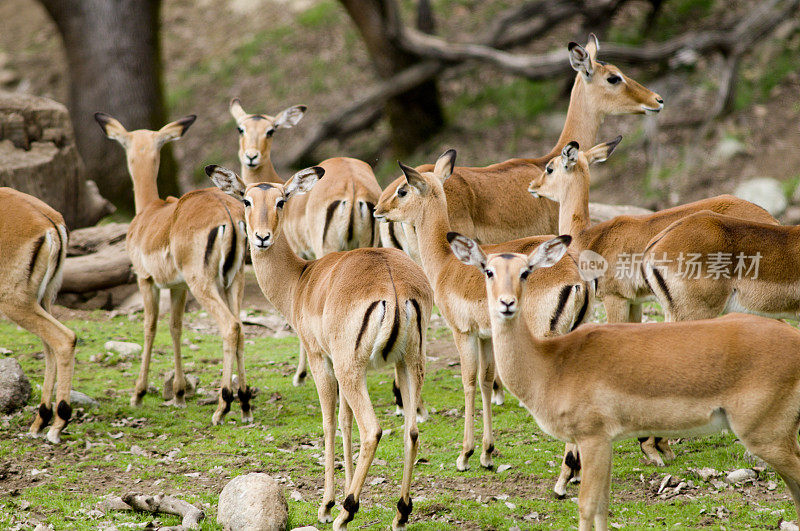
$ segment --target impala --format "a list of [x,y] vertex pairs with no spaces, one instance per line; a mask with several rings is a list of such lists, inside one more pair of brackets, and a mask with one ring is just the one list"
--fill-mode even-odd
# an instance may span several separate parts
[[[438,159],[432,171],[421,173],[401,163],[405,184],[383,193],[374,214],[380,219],[407,224],[415,229],[418,239],[422,266],[434,290],[436,303],[451,329],[461,363],[461,373],[465,397],[465,419],[462,449],[456,463],[457,469],[463,471],[469,468],[468,461],[474,450],[474,429],[473,425],[476,379],[479,383],[483,406],[483,440],[480,462],[483,467],[491,468],[494,439],[492,431],[491,396],[495,375],[490,322],[483,283],[478,271],[461,263],[450,251],[446,235],[450,231],[445,194],[443,186],[453,171],[456,155],[455,150],[449,150]],[[529,284],[531,289],[526,300],[525,318],[533,333],[539,335],[560,334],[574,328],[585,319],[592,296],[589,286],[581,279],[574,257],[568,256],[554,267],[536,273],[538,282]],[[529,252],[549,238],[545,237],[531,237],[485,247],[491,252]]]
[[185,380],[181,355],[182,321],[188,289],[217,323],[223,342],[223,366],[218,405],[212,417],[212,424],[219,424],[227,413],[234,398],[231,384],[232,372],[236,364],[239,381],[238,397],[241,403],[243,421],[252,422],[250,405],[251,391],[246,382],[243,349],[244,340],[239,315],[244,285],[242,267],[246,244],[242,205],[215,188],[192,191],[179,198],[169,197],[165,200],[159,199],[156,181],[160,159],[160,148],[167,142],[180,138],[196,118],[192,115],[168,124],[157,131],[143,130],[127,131],[119,121],[104,113],[96,113],[95,117],[107,136],[119,142],[125,150],[129,172],[133,182],[136,215],[129,226],[126,243],[143,300],[144,312],[144,342],[140,372],[130,403],[137,407],[146,393],[149,369],[159,310],[159,291],[169,288],[171,301],[170,330],[173,344],[175,371],[172,406],[185,407]]
[[711,318],[727,312],[744,312],[778,318],[797,319],[800,308],[800,226],[778,226],[706,211],[697,213],[679,220],[654,237],[644,253],[643,268],[645,277],[663,308],[666,320],[673,321]]
[[52,316],[50,309],[61,284],[63,267],[68,245],[68,232],[62,215],[37,198],[4,186],[0,190],[0,209],[3,213],[0,222],[0,239],[3,251],[0,272],[0,312],[16,324],[42,339],[45,362],[45,372],[39,407],[29,432],[31,436],[38,436],[53,419],[53,390],[57,383],[55,402],[55,419],[46,436],[47,440],[55,444],[59,443],[61,433],[71,418],[70,395],[74,364],[75,334]]
[[[374,246],[378,240],[378,233],[372,214],[381,191],[371,167],[363,161],[346,157],[336,157],[325,160],[319,164],[329,176],[312,189],[310,193],[298,195],[285,209],[284,234],[295,252],[305,259],[319,258],[331,252]],[[305,113],[307,107],[300,105],[287,108],[274,117],[263,114],[248,114],[243,110],[240,100],[234,98],[230,105],[230,112],[236,121],[239,134],[239,157],[242,167],[241,177],[246,184],[254,184],[263,182],[282,183],[271,161],[272,136],[277,129],[295,126]],[[298,386],[304,383],[307,373],[305,353],[300,349],[298,366],[293,379],[293,385]]]
[[[546,156],[532,159],[517,158],[485,167],[456,167],[451,178],[445,183],[450,223],[453,229],[474,238],[481,244],[497,243],[533,235],[554,234],[558,227],[558,205],[544,198],[535,198],[526,192],[528,184],[569,141],[576,139],[583,145],[593,145],[603,119],[609,115],[658,113],[665,103],[661,97],[627,76],[616,66],[597,60],[599,42],[592,33],[585,48],[571,41],[568,46],[570,65],[577,72],[572,90],[565,124],[557,143]],[[414,257],[413,232],[408,226],[381,228],[384,246],[404,245]],[[399,178],[386,188],[392,192],[404,182]],[[422,172],[431,172],[432,166],[424,165],[416,169]],[[392,243],[392,233],[396,243]]]
[[[608,268],[597,279],[597,296],[602,299],[609,322],[641,322],[641,304],[652,297],[652,293],[640,273],[638,263],[650,239],[673,222],[695,212],[709,210],[768,223],[778,223],[764,209],[747,201],[728,195],[723,195],[641,216],[620,216],[596,225],[589,226],[589,209],[588,205],[590,181],[589,164],[605,161],[609,157],[621,140],[621,135],[612,141],[600,144],[582,153],[576,141],[569,142],[559,155],[550,160],[543,171],[529,185],[530,194],[551,199],[559,204],[559,233],[571,235],[577,251],[590,251],[601,256]],[[674,457],[667,440],[642,439],[642,450],[648,459],[659,466],[665,465],[659,451],[668,459]]]
[[613,441],[655,433],[663,437],[704,434],[730,429],[751,453],[760,457],[778,472],[788,486],[796,507],[800,511],[800,446],[798,440],[800,401],[800,333],[785,323],[760,317],[738,314],[711,320],[670,323],[585,325],[565,335],[549,338],[535,337],[519,315],[526,298],[524,286],[534,270],[555,264],[565,252],[571,238],[563,235],[539,247],[531,255],[503,253],[486,256],[474,240],[452,233],[447,236],[457,257],[484,272],[497,366],[505,385],[523,402],[542,430],[554,437],[578,444],[583,468],[579,499],[579,530],[607,530]]
[[[271,304],[289,320],[306,352],[319,397],[322,412],[325,447],[325,488],[317,519],[324,523],[332,521],[331,510],[334,504],[334,470],[335,414],[337,395],[339,399],[339,425],[343,440],[346,496],[332,528],[344,530],[359,509],[359,498],[382,433],[367,390],[365,374],[368,368],[392,364],[405,407],[404,460],[401,493],[393,523],[393,529],[403,529],[411,512],[410,482],[418,447],[416,412],[424,379],[426,332],[432,305],[433,294],[423,271],[404,252],[394,249],[362,249],[331,253],[312,261],[303,260],[293,251],[283,232],[284,210],[294,195],[309,191],[325,172],[316,166],[296,173],[285,185],[264,183],[247,185],[233,172],[218,166],[207,166],[206,172],[220,189],[243,201],[253,264],[260,287]],[[361,443],[357,466],[353,469],[352,438],[351,434],[353,415],[358,425]]]

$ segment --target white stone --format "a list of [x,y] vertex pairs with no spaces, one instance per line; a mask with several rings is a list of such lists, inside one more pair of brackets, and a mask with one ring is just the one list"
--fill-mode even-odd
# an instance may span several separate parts
[[755,480],[757,477],[757,473],[752,469],[737,469],[727,474],[725,481],[731,484],[736,484],[744,482],[750,480]]
[[217,522],[227,530],[236,531],[244,530],[253,531],[281,531],[286,529],[288,521],[288,507],[281,486],[267,474],[259,473],[251,473],[234,478],[224,488],[219,498]]
[[760,206],[765,209],[773,216],[777,216],[783,213],[788,206],[788,202],[783,190],[781,183],[775,179],[766,177],[747,180],[738,185],[734,192],[734,195]]
[[136,343],[130,342],[112,341],[108,341],[104,344],[104,348],[108,351],[115,352],[124,356],[129,356],[138,354],[142,352],[142,346]]

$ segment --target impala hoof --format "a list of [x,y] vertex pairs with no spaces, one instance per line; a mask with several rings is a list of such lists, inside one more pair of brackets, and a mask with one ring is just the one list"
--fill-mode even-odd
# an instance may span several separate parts
[[211,423],[212,421],[212,425],[217,426],[221,424],[223,420],[224,416],[220,413],[216,412],[212,415]]
[[131,396],[130,401],[130,405],[133,407],[137,407],[141,406],[143,398],[147,391],[135,391],[133,395]]
[[177,399],[179,398],[175,397],[174,398],[164,403],[165,406],[180,408],[186,408],[187,406],[185,400],[185,398]]
[[480,458],[480,462],[481,466],[487,469],[493,469],[494,467],[492,459],[490,454],[482,454]]
[[332,500],[326,504],[322,504],[318,510],[318,521],[325,524],[329,523],[333,521],[331,510],[335,504],[335,500]]
[[242,420],[243,424],[252,424],[254,423],[254,419],[252,413],[246,413],[242,412]]
[[60,432],[62,431],[59,429],[51,428],[48,432],[46,438],[47,441],[53,444],[59,444],[61,441]]
[[462,454],[458,458],[456,463],[456,467],[458,471],[468,471],[470,468],[468,461],[468,457]]
[[299,374],[295,374],[293,377],[292,383],[294,387],[299,387],[305,384],[306,380],[306,376],[307,376],[305,372],[303,372]]
[[505,395],[504,391],[501,387],[500,389],[494,389],[492,393],[491,403],[495,405],[502,406],[505,401]]

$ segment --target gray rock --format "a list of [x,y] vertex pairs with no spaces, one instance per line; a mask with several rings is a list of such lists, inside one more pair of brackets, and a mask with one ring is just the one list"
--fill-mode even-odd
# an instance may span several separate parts
[[757,479],[758,475],[755,470],[747,468],[749,469],[738,469],[731,472],[726,475],[725,481],[730,484],[737,484],[742,483],[749,480],[753,480]]
[[733,194],[740,198],[756,204],[767,210],[773,216],[778,216],[784,212],[788,206],[788,202],[783,190],[781,183],[775,179],[766,177],[747,180],[738,185]]
[[695,471],[702,480],[706,481],[717,476],[721,475],[721,473],[715,469],[707,467],[706,467],[695,470]]
[[[170,370],[164,375],[162,391],[162,398],[165,400],[171,400],[174,396],[173,390],[174,370]],[[199,378],[193,375],[184,373],[184,375],[186,382],[186,388],[185,399],[194,396],[199,385]]]
[[124,356],[131,356],[139,354],[142,352],[142,346],[136,343],[131,342],[111,341],[105,342],[104,348],[108,351],[115,352]]
[[31,386],[20,365],[16,358],[0,359],[0,414],[11,414],[17,411],[26,405],[31,395]]
[[282,531],[287,528],[288,520],[288,507],[281,486],[267,474],[259,473],[252,473],[236,477],[225,486],[219,498],[217,522],[227,530],[234,531],[244,530],[253,531]]
[[81,392],[74,390],[70,391],[70,401],[71,405],[95,406],[99,405],[97,401],[91,397]]
[[736,156],[746,152],[745,145],[737,139],[732,137],[723,137],[715,148],[712,156],[715,161],[722,162],[726,162]]

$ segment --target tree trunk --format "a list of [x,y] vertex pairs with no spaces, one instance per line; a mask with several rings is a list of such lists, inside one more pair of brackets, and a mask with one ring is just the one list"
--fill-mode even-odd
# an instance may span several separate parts
[[[162,95],[159,28],[160,0],[40,0],[56,24],[63,39],[69,70],[69,107],[74,127],[78,148],[88,171],[88,177],[96,182],[102,194],[124,211],[133,211],[133,187],[127,170],[123,151],[118,144],[105,138],[93,117],[96,111],[106,112],[120,120],[127,129],[158,128],[167,122]],[[175,160],[167,146],[162,151],[159,185],[162,194],[179,195]]]
[[[397,20],[393,0],[340,0],[360,32],[378,75],[382,79],[387,79],[407,68],[420,62],[419,58],[400,49],[391,41],[396,35]],[[436,80],[430,80],[389,100],[386,105],[385,111],[390,124],[392,147],[397,156],[407,155],[441,129],[444,123]]]

